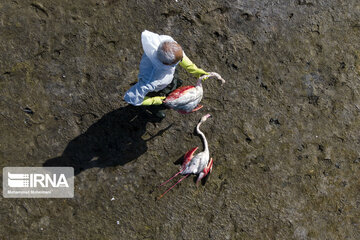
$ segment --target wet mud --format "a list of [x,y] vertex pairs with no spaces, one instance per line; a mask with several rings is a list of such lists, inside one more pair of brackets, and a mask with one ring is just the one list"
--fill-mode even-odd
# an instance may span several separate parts
[[[355,0],[239,1],[190,0],[166,1],[83,0],[77,1],[15,1],[0,1],[0,166],[72,166],[75,170],[75,196],[71,199],[7,199],[0,196],[0,239],[360,239],[360,96],[360,2]],[[122,99],[124,93],[137,80],[138,66],[142,53],[140,34],[144,29],[170,35],[180,43],[188,57],[204,70],[218,72],[227,82],[222,87],[217,80],[204,81],[203,109],[191,114],[183,115],[171,110],[166,111],[166,118],[160,122],[148,108],[128,106]],[[210,153],[214,160],[213,171],[204,184],[196,187],[193,177],[186,179],[160,200],[156,199],[165,189],[156,186],[177,172],[179,159],[191,148],[202,145],[201,139],[193,132],[197,122],[207,112],[214,116],[201,126],[209,142]],[[194,84],[196,79],[179,68],[179,76],[186,85]]]

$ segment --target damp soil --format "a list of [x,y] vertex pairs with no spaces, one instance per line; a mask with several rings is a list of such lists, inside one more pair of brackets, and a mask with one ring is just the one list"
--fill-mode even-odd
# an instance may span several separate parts
[[[315,0],[277,1],[214,0],[128,1],[123,0],[35,1],[4,0],[0,5],[0,166],[73,166],[75,170],[75,197],[70,199],[8,199],[0,196],[0,239],[360,239],[360,96],[360,1]],[[156,119],[148,108],[128,106],[121,98],[137,79],[138,67],[142,53],[140,34],[145,29],[162,34],[170,35],[179,42],[190,59],[204,70],[219,72],[227,82],[223,87],[218,81],[209,79],[204,84],[203,110],[184,115],[167,109],[165,120]],[[196,187],[193,177],[186,179],[161,199],[156,199],[165,189],[156,186],[178,171],[177,164],[185,152],[196,146],[202,147],[201,139],[193,132],[197,122],[207,112],[214,116],[201,126],[209,142],[210,152],[214,160],[213,170],[206,182]],[[195,84],[196,79],[179,68],[179,75],[185,85]]]

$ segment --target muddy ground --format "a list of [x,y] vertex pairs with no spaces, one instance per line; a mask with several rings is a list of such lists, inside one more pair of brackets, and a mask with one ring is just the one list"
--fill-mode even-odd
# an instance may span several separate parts
[[[0,6],[0,166],[73,166],[75,170],[75,197],[71,199],[6,199],[0,196],[0,239],[360,239],[360,96],[360,2],[355,0],[343,1],[336,0],[222,1],[206,0],[150,1],[100,0],[54,1],[2,0]],[[162,122],[144,108],[128,106],[122,99],[124,92],[137,80],[138,66],[142,53],[140,34],[144,29],[170,35],[180,43],[188,56],[200,67],[206,70],[219,72],[227,82],[223,87],[215,79],[204,82],[204,109],[184,116],[168,109]],[[187,179],[158,201],[157,197],[166,189],[155,187],[178,170],[177,160],[190,148],[201,145],[201,139],[193,133],[196,123],[205,112],[214,115],[202,127],[208,139],[214,163],[213,171],[205,184],[197,188],[192,177]],[[184,84],[192,84],[197,80],[179,68]]]

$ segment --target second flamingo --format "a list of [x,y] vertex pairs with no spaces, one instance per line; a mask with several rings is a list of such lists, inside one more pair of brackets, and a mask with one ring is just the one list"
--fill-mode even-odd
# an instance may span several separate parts
[[186,175],[179,180],[171,187],[162,194],[159,198],[161,198],[176,185],[186,178],[191,174],[199,175],[196,182],[198,184],[202,178],[209,174],[212,170],[213,160],[210,156],[208,145],[206,138],[203,132],[200,131],[200,125],[207,120],[212,115],[208,114],[202,117],[196,127],[196,131],[201,137],[203,141],[204,147],[204,151],[199,153],[194,156],[194,154],[198,147],[193,148],[184,155],[184,161],[181,167],[179,172],[169,179],[160,185],[161,187],[167,183],[178,175]]

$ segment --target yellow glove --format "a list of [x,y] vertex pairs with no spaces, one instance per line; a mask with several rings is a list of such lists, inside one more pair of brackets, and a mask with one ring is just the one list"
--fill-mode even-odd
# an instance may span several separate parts
[[145,106],[154,105],[160,105],[164,102],[162,101],[167,97],[163,96],[157,96],[155,97],[145,97],[144,100],[141,105]]
[[[210,77],[210,75],[208,73],[203,75],[201,77],[203,76],[202,81],[204,81]],[[204,75],[205,75],[205,76],[204,77]]]

